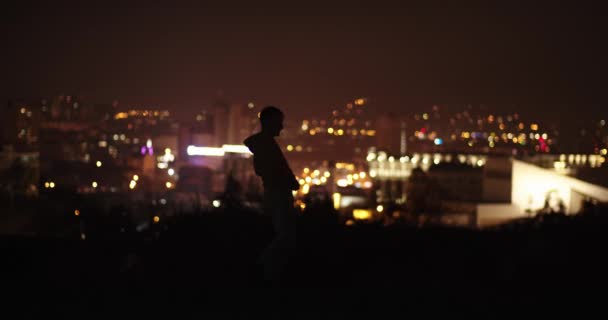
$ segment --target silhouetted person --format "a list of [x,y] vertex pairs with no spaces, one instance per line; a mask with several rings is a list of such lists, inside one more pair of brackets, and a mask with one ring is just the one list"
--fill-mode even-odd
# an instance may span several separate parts
[[269,246],[264,251],[258,261],[263,267],[266,280],[275,282],[281,277],[290,256],[295,249],[296,233],[296,214],[292,190],[299,190],[299,185],[282,152],[274,137],[279,136],[283,126],[284,115],[277,107],[269,106],[262,110],[259,117],[262,131],[249,137],[243,142],[253,154],[253,158],[255,173],[262,178],[264,189],[264,210],[271,216],[275,233],[275,237]]

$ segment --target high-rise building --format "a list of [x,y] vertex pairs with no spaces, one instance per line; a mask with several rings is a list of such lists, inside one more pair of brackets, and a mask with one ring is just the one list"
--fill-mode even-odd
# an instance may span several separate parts
[[0,118],[1,124],[0,135],[0,141],[2,145],[11,145],[16,142],[17,132],[16,124],[17,112],[16,108],[12,101],[8,101],[8,103],[0,108]]

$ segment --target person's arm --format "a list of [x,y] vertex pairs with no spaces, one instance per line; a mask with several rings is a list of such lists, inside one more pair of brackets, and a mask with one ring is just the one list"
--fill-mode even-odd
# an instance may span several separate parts
[[300,186],[299,182],[298,181],[295,176],[291,170],[289,170],[289,174],[291,178],[290,187],[292,191],[296,191],[299,190]]

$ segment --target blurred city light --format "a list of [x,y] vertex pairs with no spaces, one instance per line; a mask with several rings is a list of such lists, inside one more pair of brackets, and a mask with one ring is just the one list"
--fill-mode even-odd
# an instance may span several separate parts
[[359,220],[366,220],[371,218],[372,217],[372,213],[371,210],[367,209],[354,209],[353,212],[353,218]]

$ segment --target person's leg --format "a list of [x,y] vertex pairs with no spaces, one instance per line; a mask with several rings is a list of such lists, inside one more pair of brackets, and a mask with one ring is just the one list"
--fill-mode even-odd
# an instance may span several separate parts
[[275,233],[274,239],[264,251],[259,260],[264,267],[265,278],[270,281],[277,282],[283,273],[289,259],[295,249],[295,242],[296,230],[295,226],[296,218],[293,208],[293,196],[278,193],[269,193],[267,197],[267,207],[271,214]]

